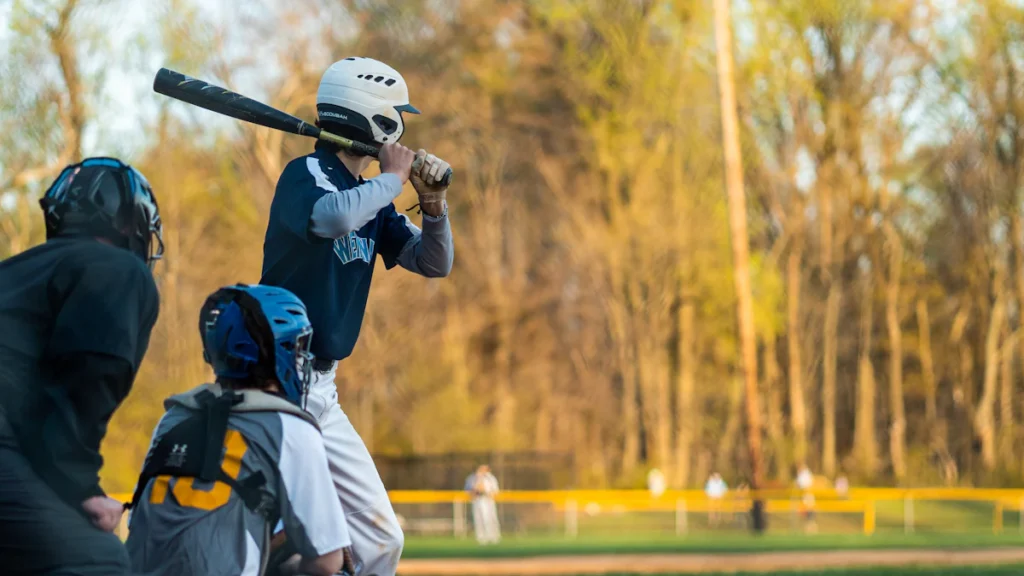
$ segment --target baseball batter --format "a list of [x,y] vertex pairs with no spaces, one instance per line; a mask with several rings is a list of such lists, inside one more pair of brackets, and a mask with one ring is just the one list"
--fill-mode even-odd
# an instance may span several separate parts
[[[355,155],[321,141],[313,153],[289,162],[277,185],[265,239],[262,284],[281,286],[295,293],[305,303],[314,331],[312,347],[314,373],[307,409],[320,424],[330,469],[348,523],[356,564],[362,566],[362,574],[394,575],[403,545],[403,535],[368,450],[338,403],[335,375],[338,361],[350,356],[360,331],[376,259],[379,255],[388,270],[397,266],[426,277],[447,277],[453,265],[454,249],[445,199],[446,187],[440,184],[449,164],[421,150],[416,153],[398,143],[405,130],[403,113],[419,113],[409,102],[407,85],[401,75],[387,64],[368,58],[349,57],[334,64],[324,73],[317,94],[318,125],[331,132],[364,143],[382,146],[379,158],[381,175],[366,181],[361,176],[373,158]],[[423,217],[422,230],[397,211],[393,202],[409,179],[418,194]]]

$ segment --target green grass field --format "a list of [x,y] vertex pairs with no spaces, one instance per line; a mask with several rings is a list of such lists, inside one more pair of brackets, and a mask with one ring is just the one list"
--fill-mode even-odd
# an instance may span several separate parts
[[[916,501],[910,507],[902,500],[876,502],[876,533],[903,533],[908,511],[910,515],[909,521],[915,533],[956,533],[975,534],[992,532],[995,508],[991,502],[975,501]],[[665,534],[674,534],[678,518],[673,511],[641,511],[618,510],[612,506],[605,506],[592,514],[584,511],[585,507],[582,503],[577,520],[579,536],[612,537],[625,533],[641,533],[655,537]],[[559,538],[565,531],[565,512],[544,504],[501,503],[498,507],[504,534]],[[689,534],[745,533],[746,514],[723,514],[718,524],[712,527],[707,513],[689,513],[685,518]],[[818,531],[822,534],[862,534],[864,521],[862,513],[820,513],[817,517]],[[409,505],[399,504],[395,511],[410,519],[433,519],[452,522],[452,504]],[[770,533],[799,535],[803,533],[803,519],[796,513],[779,512],[768,515]],[[1016,508],[1008,508],[1002,513],[1004,532],[1024,532],[1024,525]],[[471,519],[467,508],[463,524],[469,528]],[[415,535],[416,530],[409,530],[406,534]]]
[[[960,534],[938,533],[865,535],[818,535],[770,534],[758,537],[734,533],[702,533],[680,537],[665,535],[582,536],[573,540],[557,536],[534,536],[506,538],[499,545],[479,546],[473,539],[436,538],[407,536],[403,558],[492,558],[555,555],[619,554],[634,553],[746,553],[750,552],[893,549],[954,549],[1024,546],[1024,537],[1016,533],[999,535],[985,534]],[[1022,570],[1013,574],[1024,574]]]
[[[578,516],[578,536],[566,538],[564,514],[536,506],[505,506],[501,511],[504,539],[499,545],[479,546],[471,536],[471,524],[464,523],[470,535],[464,538],[407,534],[403,559],[506,559],[552,556],[584,556],[602,554],[741,554],[771,552],[811,552],[865,550],[959,550],[995,548],[1024,548],[1024,535],[1016,509],[1003,512],[1003,533],[993,535],[993,508],[989,502],[914,502],[912,532],[905,533],[904,501],[878,502],[875,534],[863,535],[863,518],[858,514],[820,514],[818,519],[819,534],[804,534],[804,520],[795,514],[778,513],[769,518],[769,533],[755,537],[746,529],[743,514],[723,517],[717,525],[710,525],[707,514],[689,514],[686,534],[675,536],[677,518],[670,512],[639,512],[610,509]],[[770,572],[777,576],[938,576],[943,575],[1024,576],[1024,565],[956,567],[889,567]],[[444,518],[445,508],[406,510],[421,518]],[[718,575],[753,575],[745,572],[723,572]],[[619,563],[617,568],[631,565]]]
[[[979,567],[919,568],[861,568],[850,570],[818,570],[802,572],[772,572],[770,576],[917,576],[1019,576],[1024,573],[1024,565],[1016,566]],[[714,574],[702,574],[699,576],[766,576],[765,572],[719,572]],[[638,574],[630,574],[622,572],[611,572],[603,576],[642,576]],[[694,576],[679,574],[665,574],[664,576]]]

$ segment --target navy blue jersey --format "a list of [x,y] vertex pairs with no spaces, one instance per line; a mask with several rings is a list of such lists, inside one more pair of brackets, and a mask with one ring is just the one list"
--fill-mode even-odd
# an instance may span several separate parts
[[342,194],[361,183],[348,170],[336,155],[325,150],[318,150],[312,154],[295,159],[288,164],[277,184],[264,245],[264,257],[261,284],[280,286],[293,292],[305,303],[314,332],[311,350],[320,359],[342,360],[350,355],[359,335],[371,282],[376,255],[380,255],[388,269],[394,267],[402,250],[415,233],[407,224],[408,220],[390,204],[378,212],[375,217],[357,230],[337,239],[319,237],[310,232],[310,219],[314,205],[326,194]]

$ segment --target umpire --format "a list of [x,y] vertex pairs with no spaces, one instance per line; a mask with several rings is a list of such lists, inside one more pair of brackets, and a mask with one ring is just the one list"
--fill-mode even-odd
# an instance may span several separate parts
[[126,550],[114,534],[123,510],[122,503],[107,497],[99,486],[100,446],[113,413],[131,389],[158,314],[159,300],[150,266],[162,255],[161,222],[153,190],[140,172],[115,158],[90,158],[64,169],[42,199],[48,241],[0,263],[0,574],[119,575],[129,573]]

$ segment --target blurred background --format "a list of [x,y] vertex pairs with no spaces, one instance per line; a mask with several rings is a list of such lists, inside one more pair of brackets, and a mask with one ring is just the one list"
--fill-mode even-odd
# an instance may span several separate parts
[[[135,388],[108,431],[103,482],[109,491],[131,491],[165,397],[208,380],[195,325],[201,301],[221,284],[258,281],[267,214],[277,178],[289,159],[310,152],[313,142],[191,108],[151,92],[153,74],[163,65],[238,91],[310,120],[320,75],[334,60],[358,54],[386,61],[404,74],[421,115],[408,119],[405,145],[426,148],[452,163],[457,179],[448,196],[457,247],[454,274],[444,281],[379,269],[360,342],[338,374],[342,405],[378,460],[391,489],[457,489],[479,463],[489,462],[503,489],[645,488],[650,469],[659,468],[669,489],[698,489],[717,471],[731,488],[748,483],[751,470],[739,346],[711,1],[699,0],[248,0],[4,0],[0,10],[0,259],[45,241],[37,200],[62,166],[88,155],[118,155],[145,172],[159,197],[168,255],[155,269],[162,299],[160,318]],[[733,47],[749,238],[765,487],[790,488],[803,465],[830,491],[839,477],[857,487],[1012,487],[1024,480],[1024,10],[1018,0],[740,0],[732,4]],[[402,212],[417,202],[410,186],[395,204]],[[857,508],[851,530],[862,529],[863,508]],[[665,529],[679,528],[673,503]]]

